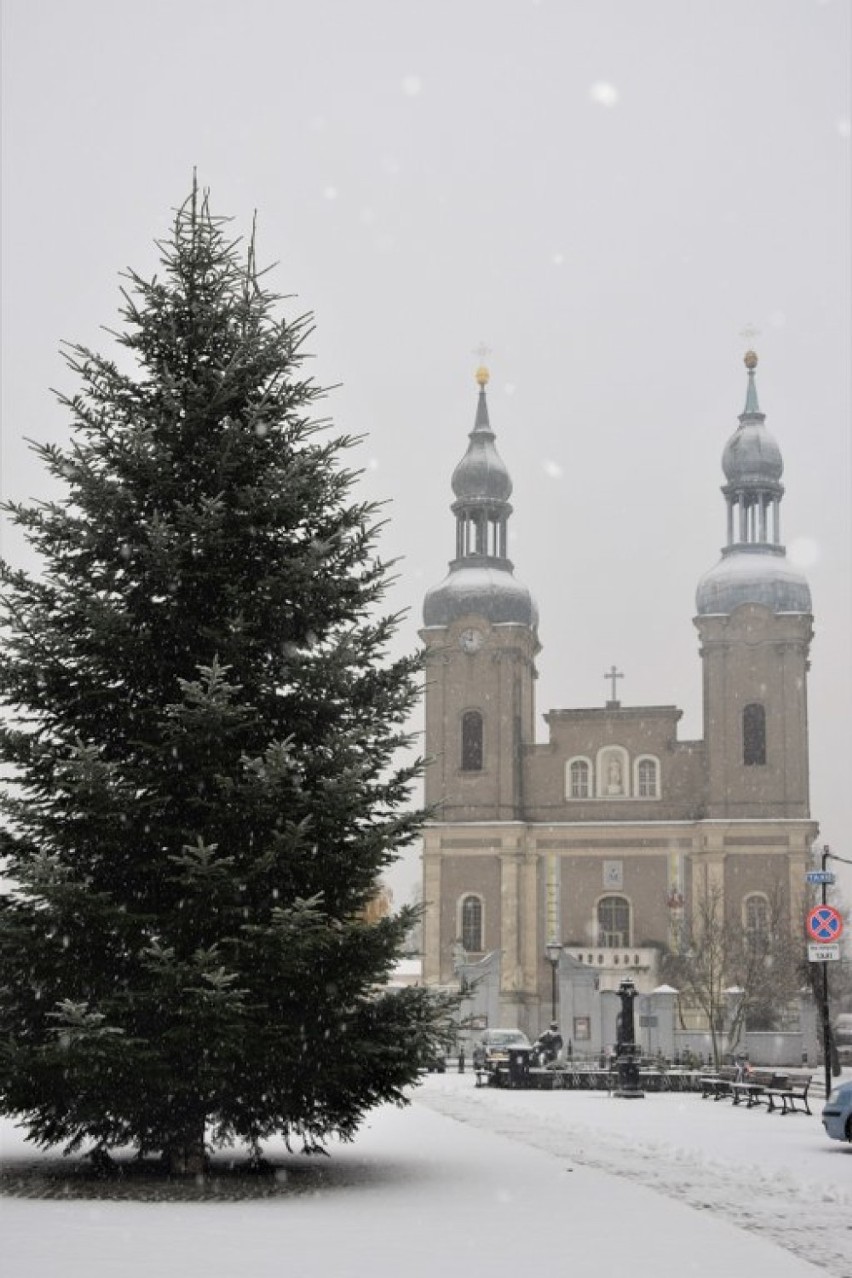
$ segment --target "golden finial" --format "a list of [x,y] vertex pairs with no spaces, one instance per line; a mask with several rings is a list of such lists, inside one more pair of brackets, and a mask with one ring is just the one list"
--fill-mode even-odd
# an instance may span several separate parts
[[753,372],[757,365],[759,358],[751,346],[751,342],[759,335],[760,331],[753,323],[749,322],[745,326],[740,332],[740,336],[748,342],[749,346],[744,357],[744,363],[749,372]]
[[[490,374],[488,368],[481,362],[475,373],[475,378],[480,387],[484,389],[490,379]],[[480,343],[473,353],[477,355],[480,361],[484,361],[487,355],[491,353],[490,349],[486,344]]]

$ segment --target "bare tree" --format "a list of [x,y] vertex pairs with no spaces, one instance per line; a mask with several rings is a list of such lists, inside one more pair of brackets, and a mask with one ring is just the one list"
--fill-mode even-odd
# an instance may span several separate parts
[[752,921],[733,918],[721,886],[705,883],[693,899],[691,909],[676,929],[673,950],[663,957],[663,977],[681,991],[682,1005],[699,1010],[710,1032],[713,1060],[718,1067],[724,1042],[735,1046],[746,1027],[763,1030],[775,1029],[803,982],[801,942],[792,929],[789,908],[780,884],[761,897],[764,907],[759,917]]

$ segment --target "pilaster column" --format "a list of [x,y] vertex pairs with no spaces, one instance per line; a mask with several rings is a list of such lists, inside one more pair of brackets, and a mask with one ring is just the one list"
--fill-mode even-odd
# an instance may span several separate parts
[[520,950],[519,925],[519,891],[520,887],[519,860],[517,853],[501,853],[501,944],[502,954],[501,977],[501,992],[514,993],[523,988],[523,977]]
[[424,902],[423,925],[423,979],[426,984],[440,982],[441,950],[440,908],[441,896],[441,861],[440,854],[436,852],[428,853],[424,849],[423,860],[423,882]]
[[520,956],[522,970],[521,977],[523,990],[530,992],[537,992],[539,966],[544,949],[545,938],[538,935],[538,921],[540,917],[538,889],[539,878],[538,873],[539,863],[536,855],[527,853],[524,857],[520,871],[520,896],[519,909],[523,947]]

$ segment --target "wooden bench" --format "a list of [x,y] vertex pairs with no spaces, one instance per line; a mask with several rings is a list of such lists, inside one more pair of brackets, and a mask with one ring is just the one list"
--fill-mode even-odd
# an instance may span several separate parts
[[747,1109],[769,1100],[766,1094],[768,1088],[772,1087],[778,1077],[773,1071],[764,1069],[751,1069],[740,1079],[731,1084],[734,1105],[745,1102]]
[[701,1076],[699,1080],[701,1088],[702,1099],[711,1098],[715,1101],[733,1095],[733,1084],[738,1081],[738,1071],[736,1067],[730,1066],[722,1066],[717,1072]]
[[813,1075],[799,1072],[775,1076],[770,1086],[764,1088],[770,1113],[776,1108],[775,1101],[780,1100],[782,1114],[797,1112],[797,1104],[801,1105],[800,1112],[812,1115],[808,1102],[808,1093]]
[[763,1084],[757,1081],[752,1081],[751,1078],[732,1082],[731,1087],[732,1100],[735,1107],[744,1101],[747,1108],[761,1104],[765,1099],[765,1088]]

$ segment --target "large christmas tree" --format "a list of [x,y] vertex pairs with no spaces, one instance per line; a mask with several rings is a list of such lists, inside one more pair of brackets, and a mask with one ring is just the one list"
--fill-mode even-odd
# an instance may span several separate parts
[[36,1142],[102,1150],[129,1143],[164,1155],[174,1171],[200,1169],[206,1144],[286,1134],[312,1149],[330,1134],[351,1135],[370,1106],[400,1100],[439,1031],[437,1005],[421,990],[388,991],[383,985],[413,919],[408,911],[372,922],[366,911],[381,871],[416,834],[421,817],[408,802],[419,764],[410,761],[405,725],[417,695],[418,656],[392,660],[387,649],[398,620],[379,609],[389,577],[376,549],[377,511],[352,497],[356,476],[341,463],[352,439],[333,435],[312,415],[321,392],[302,371],[310,317],[283,320],[256,267],[253,238],[243,250],[195,187],[161,250],[163,275],[148,282],[132,272],[124,296],[121,365],[79,346],[68,354],[81,391],[64,401],[72,426],[70,446],[36,449],[64,496],[50,503],[6,507],[41,559],[37,577],[3,566],[0,696],[7,710],[0,733],[4,783],[0,848],[13,889],[0,899],[0,1110],[20,1116]]

